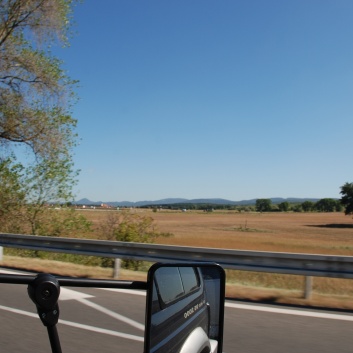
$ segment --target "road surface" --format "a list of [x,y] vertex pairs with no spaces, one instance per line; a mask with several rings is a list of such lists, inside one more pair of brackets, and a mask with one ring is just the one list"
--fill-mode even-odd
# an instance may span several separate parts
[[[270,353],[282,352],[289,353],[313,353],[352,352],[353,314],[283,308],[260,305],[251,305],[227,301],[225,309],[225,327],[223,351],[227,353],[253,353],[257,352]],[[143,343],[145,300],[145,292],[138,291],[111,290],[91,288],[62,288],[59,304],[60,310],[60,319],[58,327],[63,353],[113,352],[132,353],[143,352]],[[1,352],[51,352],[46,330],[38,318],[34,304],[28,297],[26,285],[0,284],[0,342]]]

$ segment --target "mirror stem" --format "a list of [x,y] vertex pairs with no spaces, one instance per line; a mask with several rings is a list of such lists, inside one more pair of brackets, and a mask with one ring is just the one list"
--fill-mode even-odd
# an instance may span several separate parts
[[52,351],[52,353],[62,353],[61,346],[58,334],[57,327],[55,326],[47,326],[47,329],[50,343]]

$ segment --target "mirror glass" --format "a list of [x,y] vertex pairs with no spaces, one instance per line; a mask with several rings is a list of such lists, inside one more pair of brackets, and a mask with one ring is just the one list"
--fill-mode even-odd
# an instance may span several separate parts
[[222,353],[225,275],[221,267],[215,264],[197,264],[156,264],[151,267],[148,276],[148,283],[145,340],[145,353]]

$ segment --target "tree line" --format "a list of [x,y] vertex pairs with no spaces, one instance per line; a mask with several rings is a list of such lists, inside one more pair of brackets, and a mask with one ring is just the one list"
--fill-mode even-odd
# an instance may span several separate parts
[[278,204],[273,204],[271,199],[257,199],[256,202],[255,208],[257,212],[287,212],[291,211],[296,212],[340,212],[343,210],[343,206],[340,201],[335,199],[329,198],[323,198],[316,202],[310,201],[305,201],[301,203],[290,203],[286,201],[282,202]]
[[291,212],[340,212],[344,211],[346,215],[353,214],[353,183],[347,183],[342,186],[340,192],[342,196],[340,199],[327,198],[323,198],[315,202],[309,200],[299,203],[291,203],[287,201],[284,201],[280,203],[273,203],[271,199],[265,198],[257,199],[254,205],[236,205],[224,204],[202,203],[185,203],[165,204],[156,206],[152,205],[141,206],[140,208],[152,208],[155,212],[162,209],[177,210],[195,210],[207,212],[211,212],[215,210],[233,210],[241,212]]
[[271,199],[257,199],[256,202],[255,208],[257,212],[286,212],[290,211],[299,212],[340,212],[344,211],[347,216],[353,214],[353,183],[346,182],[341,188],[340,194],[342,195],[340,199],[327,198],[323,198],[315,202],[309,201],[305,201],[301,203],[296,203],[292,204],[285,201],[278,204],[272,204]]
[[273,203],[271,199],[263,198],[265,199],[257,199],[255,204],[243,205],[220,204],[204,203],[182,203],[159,205],[158,206],[152,205],[141,206],[140,208],[149,208],[156,212],[162,210],[184,210],[210,212],[221,210],[244,212],[342,212],[344,207],[340,200],[329,198],[325,198],[321,199],[316,202],[310,201],[305,201],[301,203],[293,203],[286,201],[279,203]]

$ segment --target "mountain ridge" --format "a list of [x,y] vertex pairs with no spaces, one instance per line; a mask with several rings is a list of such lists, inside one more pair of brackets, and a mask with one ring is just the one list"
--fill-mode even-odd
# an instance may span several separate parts
[[[225,199],[219,198],[206,198],[196,199],[174,198],[168,198],[157,200],[149,200],[133,202],[129,201],[92,201],[86,198],[83,198],[79,200],[72,203],[78,205],[99,205],[103,204],[115,207],[135,207],[164,205],[181,204],[200,204],[235,205],[252,205],[256,204],[256,199],[252,199],[237,201],[233,201]],[[320,198],[296,198],[292,197],[286,198],[274,197],[269,199],[273,202],[271,203],[277,204],[282,202],[297,203],[301,203],[307,201],[317,202]]]

